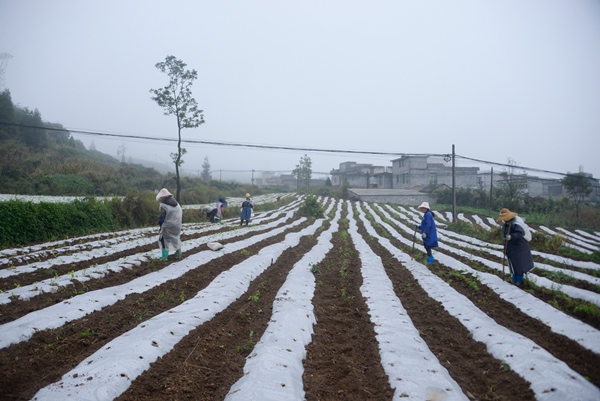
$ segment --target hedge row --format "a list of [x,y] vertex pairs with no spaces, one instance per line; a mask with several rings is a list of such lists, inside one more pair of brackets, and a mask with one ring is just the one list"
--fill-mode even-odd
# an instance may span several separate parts
[[131,196],[120,199],[115,198],[108,201],[98,201],[93,198],[66,203],[49,203],[45,202],[37,203],[13,200],[5,202],[0,202],[0,244],[2,248],[52,240],[75,236],[151,225],[156,223],[158,208],[157,202],[147,196]]

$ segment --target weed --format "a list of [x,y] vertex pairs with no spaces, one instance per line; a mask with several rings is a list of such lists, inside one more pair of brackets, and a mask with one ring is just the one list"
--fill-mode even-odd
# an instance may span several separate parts
[[505,372],[510,371],[511,369],[510,365],[505,361],[502,361],[500,365],[500,369]]
[[252,254],[251,252],[246,249],[242,249],[244,250],[240,250],[242,251],[240,252],[242,256],[247,257],[251,256]]
[[143,312],[139,312],[133,311],[131,312],[133,317],[137,319],[138,321],[142,321],[147,318],[150,312],[147,307]]
[[95,331],[89,328],[83,332],[80,333],[81,337],[84,338],[88,337],[89,336],[98,336],[98,332]]
[[310,269],[313,274],[320,274],[320,271],[318,265],[314,264],[312,264]]
[[346,293],[346,289],[344,288],[342,288],[341,293],[342,298],[343,298],[350,302],[353,302],[355,298],[355,296],[350,296]]
[[259,301],[260,291],[258,290],[252,295],[250,295],[248,299],[251,300],[256,303]]
[[237,352],[240,353],[245,352],[247,353],[248,352],[254,347],[255,343],[252,339],[254,332],[251,330],[249,334],[249,338],[247,340],[245,345],[241,346],[237,346]]

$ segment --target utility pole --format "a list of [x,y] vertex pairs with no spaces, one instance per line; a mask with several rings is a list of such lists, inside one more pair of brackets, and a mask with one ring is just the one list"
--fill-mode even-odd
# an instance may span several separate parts
[[252,186],[254,186],[254,169],[252,169],[252,176],[251,183],[252,181]]
[[490,188],[490,200],[489,204],[490,212],[490,214],[492,210],[493,198],[493,167],[491,167],[491,171]]
[[455,146],[453,143],[452,148],[452,195],[453,199],[452,208],[453,222],[457,222],[456,205],[456,196],[455,163]]
[[219,172],[219,182],[223,181],[222,180],[222,169],[220,169]]

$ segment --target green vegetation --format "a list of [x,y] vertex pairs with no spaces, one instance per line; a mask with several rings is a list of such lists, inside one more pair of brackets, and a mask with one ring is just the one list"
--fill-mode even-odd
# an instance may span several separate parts
[[303,203],[300,207],[297,212],[296,212],[298,216],[316,218],[324,218],[324,213],[322,205],[317,201],[317,197],[313,195],[307,195]]
[[[576,202],[567,197],[557,200],[551,197],[547,198],[537,197],[535,198],[524,196],[519,201],[515,208],[508,207],[513,211],[517,213],[529,224],[553,227],[562,227],[566,229],[600,230],[600,205],[587,205]],[[490,209],[489,191],[481,189],[474,189],[457,188],[456,193],[457,213],[475,214],[484,217],[490,217],[497,219],[501,207],[507,207],[503,202],[502,192],[500,188],[494,190],[494,198]],[[443,211],[452,211],[452,191],[448,189],[439,192],[438,204],[432,205],[432,210]]]
[[247,340],[245,345],[241,346],[237,346],[237,352],[240,353],[247,353],[252,350],[252,349],[256,343],[252,340],[252,338],[254,333],[252,330],[249,332],[249,336]]

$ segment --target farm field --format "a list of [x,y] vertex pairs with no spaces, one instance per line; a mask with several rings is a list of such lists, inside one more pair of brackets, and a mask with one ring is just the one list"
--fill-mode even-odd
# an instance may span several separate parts
[[[585,311],[585,305],[600,306],[600,264],[534,251],[535,267],[522,289],[502,278],[502,245],[489,243],[446,230],[449,214],[436,215],[441,246],[434,251],[435,263],[427,266],[418,237],[413,251],[414,227],[421,217],[416,208],[321,198],[326,218],[311,220],[294,215],[303,198],[295,197],[288,205],[274,211],[255,214],[249,227],[240,227],[237,217],[220,224],[184,224],[182,260],[160,261],[155,227],[96,235],[0,251],[0,386],[0,400],[513,400],[600,400],[600,317]],[[551,234],[560,232],[571,247],[585,254],[600,249],[600,235],[551,227],[530,227]],[[494,225],[493,220],[459,214],[458,218],[489,231]],[[217,252],[206,247],[212,241],[225,245]],[[583,305],[574,311],[566,306],[570,299]]]

